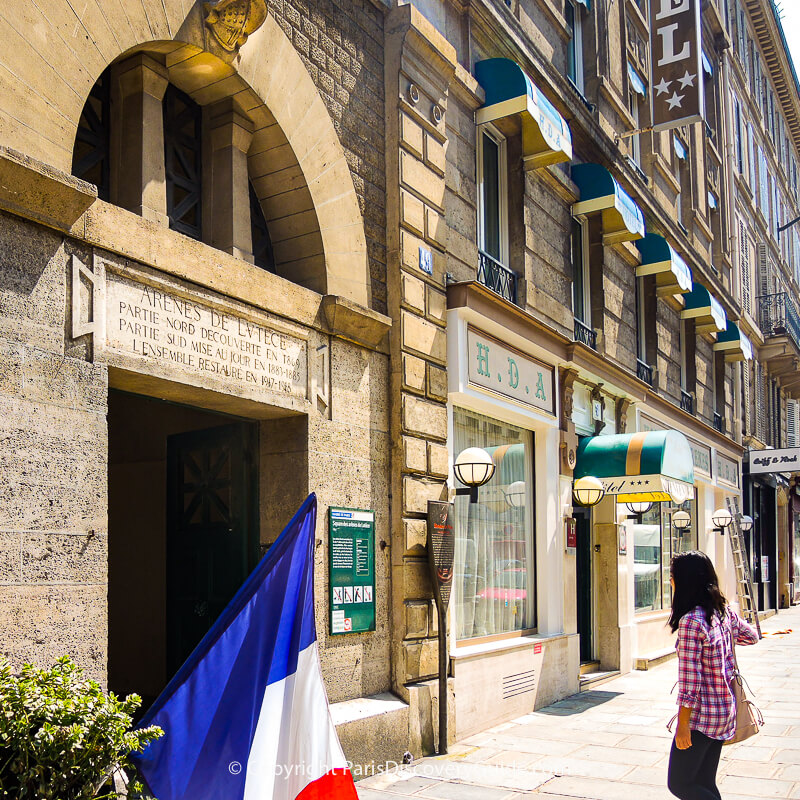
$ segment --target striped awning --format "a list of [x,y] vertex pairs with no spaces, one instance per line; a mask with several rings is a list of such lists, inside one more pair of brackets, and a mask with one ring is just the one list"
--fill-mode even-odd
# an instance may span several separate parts
[[645,223],[642,211],[630,196],[621,187],[617,181],[604,166],[594,163],[573,164],[572,171],[572,179],[577,185],[580,192],[580,200],[572,206],[572,210],[574,215],[584,215],[601,212],[603,221],[603,244],[611,244],[638,239],[645,235]]
[[717,334],[717,340],[713,346],[714,351],[723,352],[726,361],[731,362],[747,360],[748,361],[753,359],[753,349],[752,344],[748,338],[743,334],[736,323],[728,321],[726,330]]
[[678,431],[664,430],[585,438],[578,446],[574,479],[592,475],[602,481],[607,494],[615,495],[618,502],[663,501],[681,503],[693,496],[694,474],[691,446],[685,436]]
[[683,294],[690,291],[692,287],[692,274],[691,270],[684,260],[669,244],[663,237],[657,234],[649,234],[636,242],[642,262],[636,271],[637,277],[649,275],[655,275],[659,294]]
[[727,316],[721,304],[713,297],[705,286],[693,281],[691,292],[685,295],[685,306],[681,313],[682,319],[695,319],[697,333],[708,333],[725,331],[727,327]]
[[485,105],[476,112],[476,123],[481,124],[519,114],[522,126],[523,161],[526,168],[530,169],[570,161],[572,157],[572,143],[570,130],[565,120],[520,66],[510,59],[494,58],[477,62],[475,66],[475,76],[485,93]]

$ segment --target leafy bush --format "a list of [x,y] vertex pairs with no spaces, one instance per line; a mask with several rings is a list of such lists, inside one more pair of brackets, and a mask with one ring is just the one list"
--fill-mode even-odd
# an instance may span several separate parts
[[105,694],[96,682],[85,679],[83,671],[67,657],[61,657],[51,669],[40,669],[25,664],[19,674],[14,674],[8,661],[0,656],[0,799],[5,800],[93,800],[117,797],[109,780],[115,769],[127,767],[129,753],[141,750],[164,733],[158,726],[131,731],[132,715],[141,703],[141,698],[135,694],[121,700],[112,693]]

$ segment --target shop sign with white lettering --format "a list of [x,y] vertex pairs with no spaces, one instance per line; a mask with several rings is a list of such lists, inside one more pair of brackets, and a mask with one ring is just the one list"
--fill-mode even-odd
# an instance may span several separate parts
[[114,353],[137,358],[143,365],[151,364],[156,372],[168,369],[205,377],[247,390],[256,395],[267,392],[301,398],[306,398],[308,380],[306,342],[291,335],[229,312],[150,285],[130,280],[106,271],[106,349],[111,357]]
[[497,393],[520,403],[543,410],[551,414],[555,414],[554,391],[554,369],[470,326],[467,337],[468,355],[468,378],[472,385]]
[[650,0],[651,51],[651,104],[654,130],[662,130],[685,125],[703,119],[705,115],[704,102],[701,38],[701,0]]
[[790,472],[800,471],[800,447],[766,450],[750,450],[750,474],[760,474]]

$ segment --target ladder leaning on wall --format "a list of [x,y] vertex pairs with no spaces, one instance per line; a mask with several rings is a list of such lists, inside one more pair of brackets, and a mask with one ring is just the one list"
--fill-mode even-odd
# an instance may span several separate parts
[[755,601],[750,567],[743,534],[740,522],[741,518],[738,498],[726,498],[728,510],[732,517],[732,523],[729,529],[729,537],[736,577],[737,593],[742,617],[757,629],[760,638],[762,637],[758,612]]

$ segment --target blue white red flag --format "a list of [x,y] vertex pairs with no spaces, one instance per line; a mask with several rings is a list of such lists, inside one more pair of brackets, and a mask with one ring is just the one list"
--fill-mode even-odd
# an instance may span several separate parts
[[142,726],[159,725],[166,734],[134,759],[153,796],[163,800],[357,800],[355,788],[329,712],[318,656],[314,611],[313,568],[316,496],[310,495],[219,618],[142,720]]

